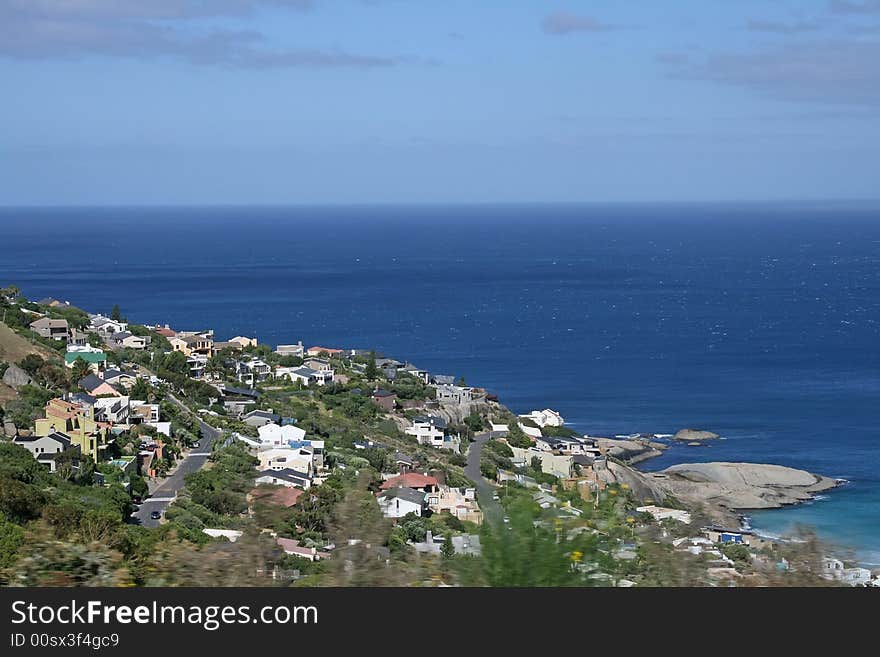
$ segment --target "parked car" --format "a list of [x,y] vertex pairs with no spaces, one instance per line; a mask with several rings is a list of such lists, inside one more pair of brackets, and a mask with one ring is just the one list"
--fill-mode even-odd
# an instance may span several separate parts
[[156,520],[161,519],[162,515],[161,511],[152,511],[150,515],[150,519]]

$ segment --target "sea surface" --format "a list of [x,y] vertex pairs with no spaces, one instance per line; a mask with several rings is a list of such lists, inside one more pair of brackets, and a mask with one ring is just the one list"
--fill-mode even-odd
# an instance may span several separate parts
[[721,460],[779,463],[849,480],[809,506],[753,514],[752,523],[761,530],[782,534],[801,522],[815,527],[821,535],[850,548],[866,563],[880,564],[880,204],[791,204],[373,207],[250,207],[67,209],[0,209],[0,284],[16,283],[30,299],[53,296],[92,311],[109,312],[117,302],[130,320],[188,329],[213,328],[222,340],[242,333],[272,344],[302,341],[308,346],[372,348],[435,372],[464,376],[468,383],[489,388],[517,413],[547,407],[559,410],[574,429],[597,436],[636,432],[673,433],[683,426],[710,429],[725,437],[706,448],[678,446],[643,467],[656,470],[677,462]]

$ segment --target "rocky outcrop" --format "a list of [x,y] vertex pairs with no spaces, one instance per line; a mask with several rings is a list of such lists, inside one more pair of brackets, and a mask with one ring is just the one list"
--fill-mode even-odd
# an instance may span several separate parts
[[606,451],[608,456],[624,461],[630,464],[634,464],[660,455],[667,446],[661,443],[646,441],[618,439],[600,438],[598,441],[598,446]]
[[721,437],[717,434],[709,431],[685,428],[680,430],[674,435],[673,439],[679,441],[691,442],[698,441],[713,440]]
[[838,486],[838,481],[805,471],[777,465],[714,462],[675,465],[649,476],[661,487],[677,498],[686,503],[716,506],[732,510],[769,509],[811,500],[817,493]]
[[14,389],[17,389],[25,385],[29,385],[33,383],[32,377],[25,371],[16,365],[10,363],[3,375],[2,382]]

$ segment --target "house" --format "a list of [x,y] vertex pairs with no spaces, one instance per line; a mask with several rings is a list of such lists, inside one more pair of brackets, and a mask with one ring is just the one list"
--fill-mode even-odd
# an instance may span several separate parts
[[177,332],[170,328],[168,324],[163,325],[156,324],[152,329],[155,333],[167,339],[177,336]]
[[77,385],[84,390],[90,395],[95,397],[107,395],[122,396],[120,392],[109,383],[100,378],[94,374],[90,374],[79,380]]
[[36,419],[34,434],[38,436],[47,436],[56,432],[62,433],[70,438],[71,445],[78,446],[82,454],[90,456],[97,461],[101,460],[102,453],[107,448],[110,424],[96,420],[94,406],[80,402],[73,402],[59,398],[55,398],[47,402],[44,409],[46,418]]
[[68,345],[79,346],[81,347],[89,344],[89,334],[74,327],[75,328],[71,328],[70,337],[68,341]]
[[314,370],[318,372],[328,371],[332,370],[332,366],[328,360],[321,358],[309,358],[304,361],[303,366]]
[[66,343],[70,338],[70,331],[68,323],[66,319],[54,319],[47,317],[43,317],[29,324],[30,329],[42,337],[56,340],[60,340]]
[[311,484],[311,475],[290,469],[284,469],[280,470],[268,470],[259,472],[255,480],[256,484],[261,484],[278,485],[288,487],[296,487],[304,489],[310,488]]
[[426,492],[410,488],[402,488],[396,487],[385,490],[378,495],[378,502],[384,516],[388,518],[400,518],[412,513],[420,517],[426,512]]
[[405,429],[405,434],[412,436],[421,444],[436,447],[442,447],[445,440],[445,435],[446,423],[442,418],[431,416],[413,418],[413,425]]
[[545,409],[543,410],[534,410],[527,414],[521,415],[519,417],[528,419],[541,428],[548,426],[559,427],[564,425],[564,418],[557,412],[550,409]]
[[160,422],[160,405],[155,403],[148,403],[143,400],[129,400],[130,414],[129,419],[132,424],[144,423],[149,425],[153,425]]
[[168,338],[173,350],[182,352],[187,356],[194,354],[200,354],[206,356],[210,356],[214,355],[214,349],[213,330],[201,332],[178,332],[175,337]]
[[109,369],[104,371],[101,377],[105,382],[115,387],[120,387],[128,389],[134,385],[136,381],[136,377],[128,373],[115,369]]
[[524,464],[530,464],[535,457],[541,462],[541,472],[565,479],[570,477],[573,471],[573,457],[570,455],[563,455],[531,448],[527,449],[511,447],[514,455],[514,461],[518,460]]
[[331,370],[318,371],[308,367],[278,367],[275,372],[276,378],[286,378],[295,383],[298,382],[306,386],[314,384],[321,385],[325,385],[334,381],[334,372]]
[[701,529],[701,533],[707,538],[714,543],[730,543],[750,545],[753,539],[753,532],[741,529],[736,530],[728,529],[716,525],[712,525]]
[[220,391],[224,408],[229,414],[241,414],[246,413],[247,409],[255,405],[260,393],[259,391],[240,388],[236,388],[225,386],[221,386]]
[[636,511],[642,513],[649,513],[657,522],[667,519],[672,519],[685,524],[690,524],[691,520],[691,515],[686,511],[675,509],[660,507],[653,505],[637,507]]
[[872,572],[865,568],[857,567],[847,568],[841,560],[835,558],[825,557],[822,561],[822,577],[826,579],[839,581],[847,584],[851,586],[866,586],[870,584],[872,579]]
[[263,410],[254,410],[241,417],[241,421],[250,426],[258,428],[271,423],[277,423],[281,421],[281,416],[272,412]]
[[309,548],[303,547],[298,540],[283,538],[277,538],[276,543],[285,553],[289,555],[307,559],[311,561],[317,561],[330,558],[330,553],[319,551],[315,547]]
[[70,437],[60,432],[51,432],[44,436],[31,435],[26,437],[22,436],[18,436],[13,439],[13,443],[23,447],[31,452],[32,456],[42,464],[47,466],[51,472],[56,471],[55,456],[60,454],[70,449],[72,445]]
[[90,315],[90,329],[96,332],[103,337],[109,336],[115,333],[127,331],[129,325],[125,322],[117,321],[99,314],[100,315]]
[[544,436],[535,438],[535,448],[541,451],[573,455],[576,454],[585,454],[592,450],[594,446],[592,441],[573,436]]
[[331,356],[342,356],[344,352],[343,350],[339,349],[322,347],[318,346],[313,346],[306,351],[306,355],[311,357],[314,356],[320,356],[324,355]]
[[395,466],[402,475],[413,470],[415,466],[415,462],[413,458],[401,452],[396,452],[395,457]]
[[[479,535],[475,534],[469,535],[460,535],[452,536],[451,541],[456,555],[475,556],[481,556],[481,544]],[[426,532],[425,541],[420,543],[413,543],[413,547],[417,552],[427,554],[440,555],[446,538],[441,536],[434,536],[430,530]]]
[[293,442],[303,441],[306,435],[306,431],[294,425],[288,425],[282,426],[271,422],[258,427],[259,441],[264,446],[273,446],[288,445]]
[[313,451],[307,446],[295,448],[284,445],[261,450],[257,454],[260,471],[291,469],[309,474],[313,474],[314,466]]
[[476,492],[474,488],[456,488],[441,485],[438,491],[427,493],[427,505],[432,513],[448,513],[463,521],[472,522],[479,525],[483,523],[483,515],[476,501]]
[[75,362],[80,359],[87,363],[92,372],[97,373],[101,371],[105,366],[107,358],[105,353],[101,351],[70,351],[65,354],[65,364],[67,368],[73,369]]
[[430,374],[428,371],[419,369],[411,364],[407,363],[399,370],[411,376],[413,376],[421,380],[427,385],[430,381]]
[[257,383],[265,381],[272,378],[272,369],[270,365],[259,359],[254,359],[247,361],[240,361],[236,362],[236,377],[241,382],[252,386]]
[[107,422],[113,424],[127,424],[130,412],[129,402],[129,398],[124,396],[119,396],[115,397],[106,397],[96,398],[93,404],[94,408],[95,420],[99,422]]
[[428,493],[439,491],[440,486],[439,481],[434,477],[414,472],[410,472],[394,476],[383,482],[380,487],[381,490],[388,490],[394,488],[413,488]]
[[475,388],[452,385],[438,385],[436,388],[436,400],[442,404],[462,404],[472,402],[478,395]]
[[387,411],[394,411],[396,400],[396,394],[392,392],[379,388],[378,388],[372,392],[371,397],[372,401]]
[[141,336],[135,335],[127,331],[119,331],[108,337],[108,342],[118,348],[128,348],[136,350],[143,350],[152,342],[148,336]]
[[277,346],[274,352],[280,356],[290,356],[302,358],[305,355],[303,345],[300,340],[296,345],[277,345]]
[[257,347],[258,343],[257,338],[250,338],[243,336],[237,336],[232,338],[227,342],[232,343],[240,344],[240,348]]

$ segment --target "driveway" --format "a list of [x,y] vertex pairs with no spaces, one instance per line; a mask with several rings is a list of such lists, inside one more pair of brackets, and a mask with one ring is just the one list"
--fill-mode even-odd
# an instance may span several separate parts
[[[186,476],[201,469],[208,459],[211,453],[214,441],[220,436],[222,432],[199,420],[201,439],[178,464],[176,470],[152,493],[151,497],[144,500],[138,511],[132,514],[132,521],[147,527],[158,527],[161,521],[150,518],[150,514],[154,511],[160,511],[163,515],[168,506],[176,497],[178,491],[184,487],[184,481]],[[179,404],[177,400],[171,397],[173,402]]]
[[492,498],[497,491],[497,487],[484,478],[480,470],[480,462],[483,445],[492,438],[490,433],[474,435],[474,440],[470,445],[467,456],[467,463],[465,469],[466,476],[473,481],[477,489],[478,501],[486,519],[495,524],[500,523],[503,516],[502,506]]

